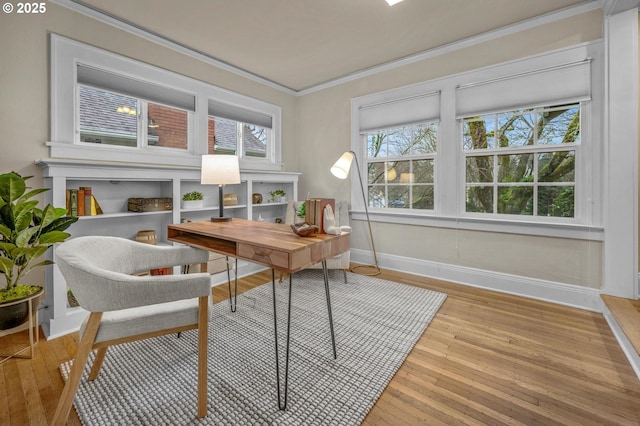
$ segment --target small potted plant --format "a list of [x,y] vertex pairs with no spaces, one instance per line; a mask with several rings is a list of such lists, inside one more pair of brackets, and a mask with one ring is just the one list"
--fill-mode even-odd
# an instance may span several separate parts
[[269,193],[271,197],[271,202],[282,202],[286,201],[285,197],[286,195],[285,191],[281,189],[277,189]]
[[303,201],[300,205],[296,211],[296,217],[297,215],[296,223],[300,223],[305,221],[306,215],[306,203]]
[[182,209],[188,209],[203,208],[203,194],[198,191],[191,191],[193,192],[185,193],[182,197]]
[[[56,208],[49,204],[42,209],[38,209],[38,201],[31,198],[49,189],[44,188],[28,190],[25,181],[31,177],[23,177],[14,172],[0,174],[0,276],[4,277],[7,286],[0,288],[0,330],[10,329],[24,323],[28,318],[28,301],[38,295],[36,306],[43,291],[43,286],[27,284],[24,277],[35,268],[52,264],[53,261],[40,259],[52,245],[65,241],[70,235],[64,231],[79,218],[67,216],[66,208]],[[15,303],[23,298],[25,302]]]

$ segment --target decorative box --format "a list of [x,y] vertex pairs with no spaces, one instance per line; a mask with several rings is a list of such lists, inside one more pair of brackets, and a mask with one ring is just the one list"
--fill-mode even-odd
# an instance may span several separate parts
[[223,195],[223,206],[234,206],[238,204],[237,195],[234,193],[227,193]]
[[128,198],[128,211],[137,212],[144,212],[159,211],[172,210],[173,204],[172,198]]

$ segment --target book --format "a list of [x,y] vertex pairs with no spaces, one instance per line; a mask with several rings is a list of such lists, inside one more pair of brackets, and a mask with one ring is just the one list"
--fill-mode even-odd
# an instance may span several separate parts
[[101,207],[97,201],[94,195],[92,193],[91,198],[91,215],[98,215],[103,214],[103,211]]
[[69,192],[70,193],[69,198],[69,205],[68,214],[71,216],[78,216],[78,190],[76,189],[70,189]]
[[77,191],[77,216],[84,216],[85,214],[85,201],[84,190],[80,187]]
[[92,215],[92,188],[90,187],[84,186],[86,187],[81,187],[78,189],[83,191],[84,199],[84,215]]
[[305,212],[314,211],[307,216],[305,216],[305,220],[310,223],[319,227],[319,233],[326,233],[324,229],[324,212],[325,206],[330,205],[335,215],[335,199],[331,198],[314,198],[306,200],[307,204],[305,207]]

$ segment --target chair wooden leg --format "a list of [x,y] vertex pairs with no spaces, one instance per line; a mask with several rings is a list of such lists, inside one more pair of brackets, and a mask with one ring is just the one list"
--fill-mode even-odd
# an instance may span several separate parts
[[98,375],[102,365],[105,358],[108,347],[107,346],[97,349],[97,353],[88,378],[89,381],[92,381],[96,379]]
[[199,297],[199,304],[198,331],[198,417],[201,418],[207,416],[207,384],[208,374],[207,370],[208,332],[208,306],[209,302],[208,297]]
[[70,374],[59,401],[53,418],[52,425],[56,426],[60,426],[66,423],[82,374],[85,365],[92,348],[100,323],[102,316],[102,312],[92,312],[90,316],[83,336],[78,347],[76,355],[74,359]]

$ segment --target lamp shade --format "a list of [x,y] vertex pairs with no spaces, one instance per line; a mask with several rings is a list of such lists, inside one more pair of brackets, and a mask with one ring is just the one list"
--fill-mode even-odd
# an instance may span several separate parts
[[338,159],[330,169],[332,174],[336,177],[340,179],[346,179],[349,173],[352,162],[354,157],[352,152],[347,151]]
[[215,184],[219,185],[234,184],[240,183],[239,161],[237,156],[233,155],[221,155],[216,154],[212,155],[202,155],[201,184]]

